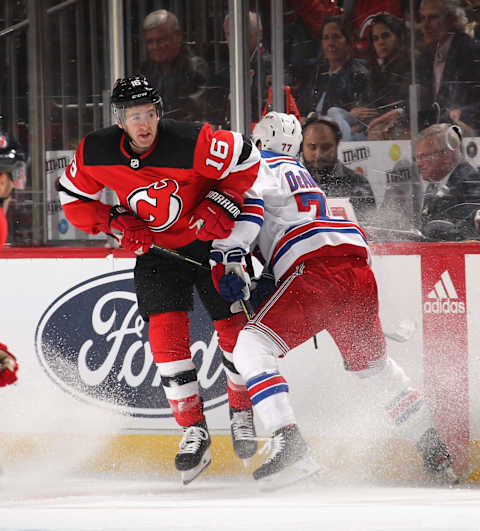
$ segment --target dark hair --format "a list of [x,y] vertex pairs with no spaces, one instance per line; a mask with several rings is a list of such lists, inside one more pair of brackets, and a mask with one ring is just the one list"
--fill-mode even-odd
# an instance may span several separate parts
[[318,115],[317,113],[311,111],[308,115],[306,120],[303,125],[302,130],[302,135],[304,136],[306,130],[309,126],[318,124],[327,126],[331,129],[334,134],[337,145],[342,138],[342,134],[339,125],[334,120],[327,116]]
[[404,21],[396,16],[385,13],[374,16],[370,25],[368,36],[368,57],[369,67],[373,90],[383,85],[385,81],[385,74],[379,64],[373,41],[373,27],[378,24],[384,24],[397,38],[398,43],[396,52],[389,58],[388,63],[392,63],[389,69],[391,75],[393,70],[397,75],[401,75],[402,79],[408,78],[410,71],[410,54],[408,48],[408,40],[407,29]]
[[347,41],[349,45],[353,45],[353,39],[352,34],[351,23],[349,19],[343,15],[332,15],[325,18],[320,31],[320,37],[322,40],[324,30],[326,25],[330,23],[336,24]]
[[407,47],[407,31],[406,26],[403,20],[393,15],[386,13],[381,13],[372,18],[370,25],[370,30],[368,34],[369,53],[375,56],[375,50],[372,37],[373,32],[372,31],[374,26],[378,24],[383,24],[388,27],[393,34],[397,37],[398,43],[398,49],[403,52]]

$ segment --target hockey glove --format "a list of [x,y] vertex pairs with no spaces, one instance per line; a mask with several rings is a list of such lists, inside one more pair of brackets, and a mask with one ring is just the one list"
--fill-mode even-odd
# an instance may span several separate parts
[[144,221],[136,217],[125,208],[120,205],[116,205],[111,208],[108,224],[109,229],[113,229],[112,234],[120,243],[122,247],[133,252],[137,255],[141,255],[147,252],[151,247],[153,243],[153,237],[150,230]]
[[259,307],[260,307],[275,289],[275,282],[273,276],[268,274],[262,274],[261,277],[252,281],[251,288],[250,298],[251,304],[255,312]]
[[250,277],[247,272],[245,261],[245,251],[239,248],[235,248],[228,251],[224,251],[213,249],[210,252],[210,263],[212,275],[212,279],[215,287],[222,297],[227,301],[232,302],[243,299],[246,300],[250,297]]
[[18,365],[16,359],[13,355],[9,353],[7,347],[3,344],[0,343],[0,387],[3,387],[12,384],[17,381],[17,375]]
[[195,228],[197,232],[197,239],[204,241],[208,241],[216,239],[222,239],[229,236],[234,226],[235,220],[241,213],[242,199],[237,193],[230,191],[223,191],[211,190],[206,196],[204,200],[197,206],[190,220],[190,224],[189,228]]

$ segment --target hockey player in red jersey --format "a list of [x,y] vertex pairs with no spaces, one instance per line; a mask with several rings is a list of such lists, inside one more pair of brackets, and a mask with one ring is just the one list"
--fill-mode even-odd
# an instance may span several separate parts
[[[17,375],[18,365],[16,359],[8,350],[7,346],[0,342],[0,388],[16,382],[17,380]],[[8,232],[8,226],[6,218],[2,208],[0,206],[0,247],[3,246],[7,238]]]
[[[228,236],[242,208],[244,192],[251,187],[257,176],[260,158],[258,150],[239,133],[223,130],[213,133],[209,125],[162,119],[162,103],[158,92],[144,76],[131,76],[117,81],[113,88],[111,101],[117,125],[89,133],[81,142],[74,158],[58,182],[59,195],[66,217],[77,227],[91,234],[102,232],[117,234],[122,246],[137,255],[134,276],[139,312],[149,323],[149,338],[154,360],[160,372],[163,388],[177,423],[185,430],[175,462],[185,484],[193,480],[211,461],[209,446],[211,442],[203,411],[196,371],[190,351],[188,311],[192,310],[194,285],[214,323],[224,357],[234,450],[241,459],[248,459],[257,449],[251,405],[245,386],[232,361],[232,353],[238,331],[246,321],[243,313],[233,315],[214,287],[208,271],[152,248],[152,244],[171,250],[200,262],[208,263],[211,240]],[[100,201],[100,194],[105,187],[115,191],[120,204],[113,207]]]
[[245,201],[240,230],[234,230],[228,238],[214,241],[211,253],[212,276],[221,293],[230,301],[244,298],[249,289],[249,279],[244,269],[238,266],[253,245],[257,245],[269,271],[274,273],[276,288],[239,334],[233,355],[235,365],[245,380],[256,415],[273,434],[271,455],[252,475],[258,480],[287,483],[315,472],[319,467],[311,458],[309,449],[299,430],[289,398],[287,382],[279,371],[277,360],[325,328],[337,344],[347,369],[368,382],[391,419],[415,445],[423,459],[425,470],[434,480],[453,484],[456,480],[448,450],[436,431],[429,411],[420,393],[411,387],[410,381],[401,368],[386,353],[384,337],[379,319],[377,286],[370,264],[371,257],[365,234],[359,226],[348,220],[330,218],[324,193],[296,157],[302,140],[301,126],[293,115],[270,112],[258,123],[253,132],[254,143],[261,143],[262,166],[257,180]]

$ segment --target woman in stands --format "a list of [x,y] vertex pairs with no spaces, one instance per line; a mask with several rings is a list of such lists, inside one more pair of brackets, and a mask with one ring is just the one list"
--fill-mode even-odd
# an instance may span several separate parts
[[408,102],[410,78],[410,56],[407,44],[407,30],[403,20],[390,14],[383,13],[375,16],[372,21],[368,39],[368,55],[370,74],[368,96],[368,106],[376,109],[380,116],[371,121],[368,128],[368,140],[376,140],[409,138],[408,111]]
[[298,89],[297,103],[302,116],[306,116],[313,111],[320,115],[327,115],[337,123],[342,131],[342,140],[360,140],[365,138],[365,132],[368,122],[377,115],[377,110],[362,106],[361,102],[366,100],[369,81],[369,72],[364,60],[352,58],[352,35],[350,27],[350,21],[342,15],[326,17],[321,30],[322,60],[308,70],[305,76],[303,87]]

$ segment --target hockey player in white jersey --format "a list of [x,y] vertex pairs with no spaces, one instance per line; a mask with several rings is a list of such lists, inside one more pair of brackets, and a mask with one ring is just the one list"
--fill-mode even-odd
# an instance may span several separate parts
[[277,361],[291,350],[324,329],[328,331],[338,346],[346,368],[369,382],[392,421],[405,429],[403,433],[416,447],[423,460],[425,471],[436,481],[449,484],[457,482],[448,450],[435,429],[431,415],[420,393],[414,389],[404,371],[387,355],[385,340],[379,319],[377,285],[370,265],[371,257],[366,236],[359,226],[348,220],[330,218],[326,198],[306,169],[296,158],[302,140],[301,127],[295,116],[270,111],[256,126],[253,133],[253,140],[262,150],[262,170],[244,205],[242,212],[231,235],[226,239],[214,241],[211,255],[212,277],[219,292],[228,300],[248,299],[250,280],[244,268],[244,256],[257,246],[265,262],[265,267],[274,274],[276,288],[240,332],[233,354],[234,364],[246,382],[255,413],[272,434],[272,450],[266,462],[253,472],[254,479],[279,483],[290,482],[315,471],[308,445],[300,433],[288,394],[288,384],[280,372]]

